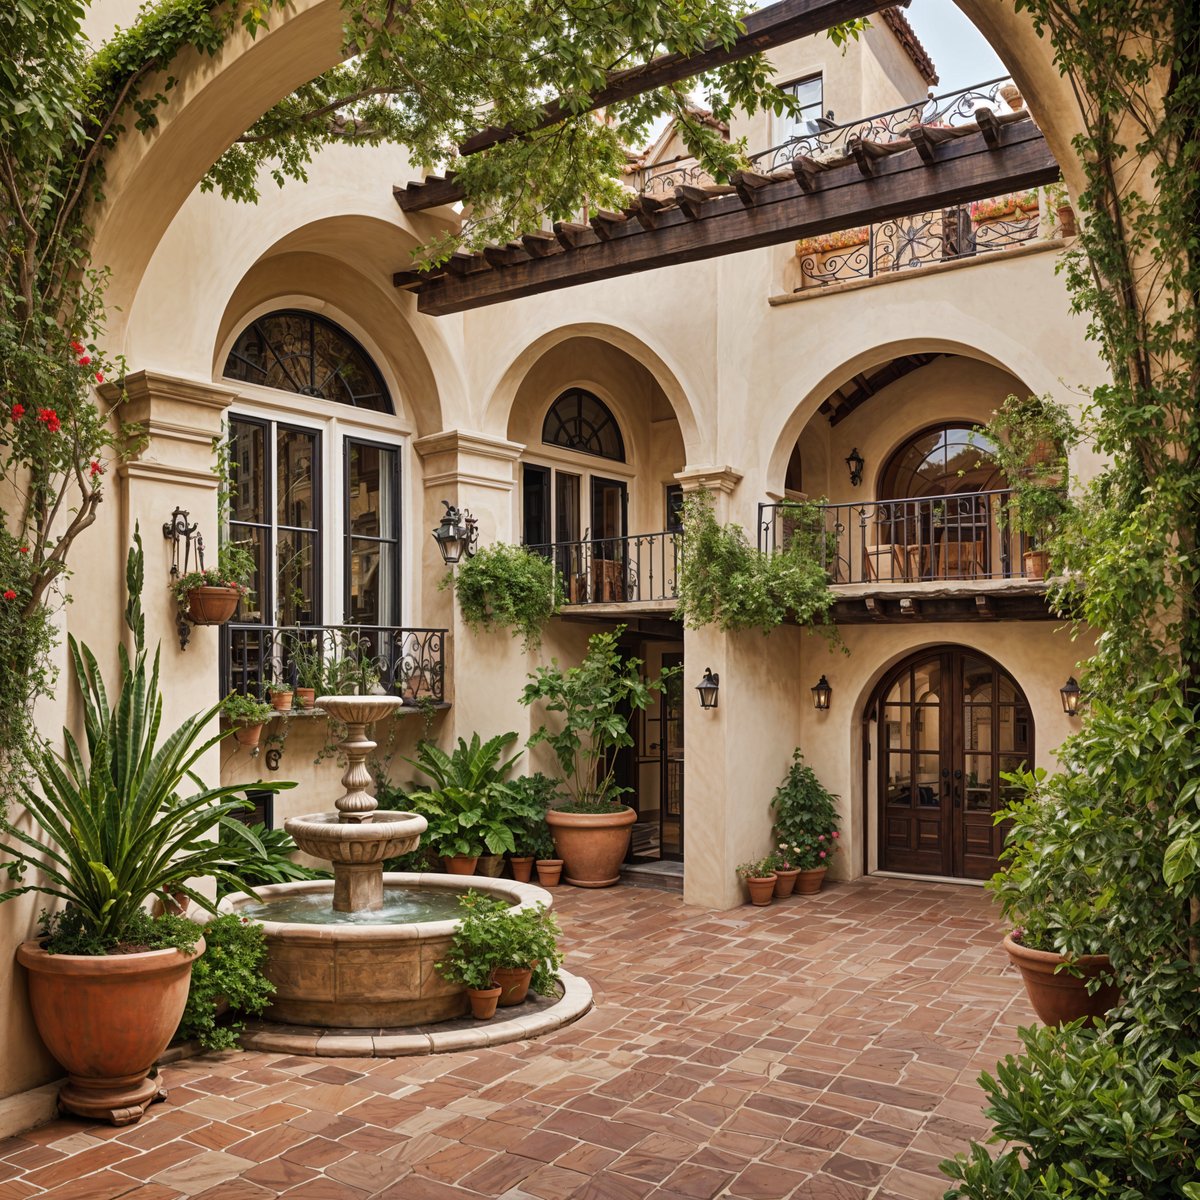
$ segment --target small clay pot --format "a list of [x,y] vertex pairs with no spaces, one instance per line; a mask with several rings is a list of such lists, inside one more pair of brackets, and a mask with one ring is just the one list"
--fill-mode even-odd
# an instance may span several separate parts
[[776,876],[773,872],[770,876],[746,878],[746,882],[750,898],[750,903],[756,906],[766,906],[772,903],[775,894]]
[[535,862],[539,885],[543,887],[554,887],[559,885],[564,862],[560,859],[540,859]]
[[474,875],[479,856],[452,856],[443,858],[443,863],[446,872],[451,874]]
[[311,688],[302,688],[298,687],[295,691],[295,703],[298,708],[302,710],[313,709],[315,706],[316,690]]
[[291,711],[293,704],[293,691],[281,692],[277,691],[271,693],[271,704],[276,711],[283,712]]
[[187,593],[188,618],[196,625],[219,625],[228,621],[235,614],[241,594],[237,588],[205,586],[190,589]]
[[827,868],[821,867],[813,869],[799,871],[794,889],[796,894],[814,894],[820,891],[823,885]]
[[1057,215],[1062,238],[1073,238],[1078,234],[1075,214],[1072,205],[1066,204],[1057,207]]
[[1045,578],[1049,563],[1049,557],[1047,551],[1037,550],[1031,550],[1023,553],[1023,566],[1025,578],[1032,580],[1041,580]]
[[1087,989],[1088,981],[1111,971],[1111,961],[1107,955],[1085,955],[1072,960],[1078,974],[1059,966],[1068,961],[1063,955],[1028,948],[1011,935],[1004,937],[1003,946],[1020,972],[1031,1003],[1038,1016],[1045,1024],[1057,1026],[1085,1017],[1091,1026],[1119,1002],[1119,988],[1114,984],[1104,984],[1091,994]]
[[258,747],[263,727],[263,722],[254,723],[239,721],[234,724],[234,738],[241,746],[251,749]]
[[493,982],[501,988],[501,996],[498,1003],[502,1007],[510,1007],[523,1003],[528,995],[532,974],[532,967],[522,968],[496,968],[493,972]]
[[798,868],[788,870],[777,870],[774,891],[775,898],[780,899],[788,897],[793,893],[799,873]]
[[530,856],[514,856],[509,859],[513,879],[519,882],[530,882],[533,869],[534,859]]
[[503,869],[504,859],[503,855],[481,855],[478,860],[474,874],[498,879]]
[[498,985],[488,989],[467,989],[473,1018],[480,1020],[486,1020],[494,1017],[502,990]]

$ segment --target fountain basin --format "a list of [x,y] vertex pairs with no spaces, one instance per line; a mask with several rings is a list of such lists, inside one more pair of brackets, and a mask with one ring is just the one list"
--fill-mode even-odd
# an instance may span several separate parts
[[285,829],[304,852],[329,862],[362,865],[375,863],[407,853],[416,848],[427,825],[425,818],[415,814],[375,810],[352,820],[343,820],[339,813],[319,813],[288,818],[285,822]]
[[[268,915],[272,902],[291,903],[310,895],[331,911],[334,882],[324,880],[264,886],[257,889],[258,899],[241,892],[223,899],[221,912],[244,911],[263,926],[268,950],[264,973],[277,990],[265,1016],[273,1022],[320,1027],[365,1029],[427,1024],[462,1017],[470,1009],[465,989],[442,978],[433,965],[445,955],[459,922],[456,918],[376,924],[384,913],[338,913],[333,924],[272,920]],[[551,907],[554,898],[544,889],[510,880],[425,873],[388,873],[383,876],[385,895],[396,889],[410,890],[418,898],[440,892],[440,899],[473,890],[507,900],[512,908]]]

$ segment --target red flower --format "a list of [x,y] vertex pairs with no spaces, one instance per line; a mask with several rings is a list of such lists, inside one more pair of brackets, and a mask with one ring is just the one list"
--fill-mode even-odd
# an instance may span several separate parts
[[55,410],[46,408],[39,410],[38,420],[44,423],[49,431],[53,433],[59,431],[61,425],[60,420]]
[[72,340],[70,343],[70,348],[77,354],[81,354],[85,351],[85,346],[77,340]]
[[103,467],[97,460],[93,460],[90,464],[89,469],[90,476],[94,479],[99,475],[103,473]]
[[11,407],[11,415],[14,420],[20,419],[25,414],[25,407],[18,402]]
[[96,381],[98,384],[102,384],[104,381],[104,374],[98,371],[95,375]]
[[19,553],[26,554],[30,551],[28,546],[20,546],[18,549]]
[[92,360],[90,356],[85,353],[78,358],[79,365],[86,366],[90,364]]
[[17,598],[17,594],[14,590],[8,589],[3,594],[3,598],[7,601],[15,600]]

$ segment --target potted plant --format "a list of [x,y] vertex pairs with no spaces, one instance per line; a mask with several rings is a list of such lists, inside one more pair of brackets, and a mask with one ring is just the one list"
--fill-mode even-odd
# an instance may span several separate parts
[[288,649],[288,659],[296,680],[295,703],[301,710],[314,708],[316,697],[325,689],[325,664],[322,646],[315,638],[298,637]]
[[747,885],[751,905],[766,906],[771,904],[775,895],[776,877],[772,855],[760,859],[741,864],[737,868],[737,872]]
[[539,885],[546,888],[559,886],[563,868],[563,861],[557,854],[554,839],[547,824],[543,822],[541,826],[532,831],[530,839],[524,844],[533,859]]
[[253,556],[242,547],[232,544],[220,546],[217,567],[188,572],[172,582],[172,590],[180,609],[194,625],[220,625],[229,620],[234,614],[241,599],[251,593],[247,582],[254,577],[256,566]]
[[520,754],[501,762],[505,749],[517,739],[515,730],[483,741],[476,732],[469,743],[461,737],[450,755],[425,739],[418,743],[417,758],[405,760],[433,781],[433,787],[412,793],[407,799],[412,811],[427,818],[426,842],[444,859],[447,872],[471,875],[483,851],[499,856],[515,848],[512,832],[505,820],[504,805],[508,800],[508,789],[504,781]]
[[811,767],[805,763],[801,750],[797,747],[786,776],[771,801],[774,823],[773,830],[781,848],[786,848],[788,861],[798,872],[794,889],[797,894],[814,894],[823,886],[829,860],[839,847],[840,832],[837,826],[836,797],[823,786]]
[[374,693],[379,687],[381,679],[381,662],[372,652],[369,640],[356,631],[351,631],[346,635],[343,653],[335,656],[325,665],[324,684],[330,695],[368,695]]
[[1063,238],[1074,238],[1078,233],[1075,213],[1066,188],[1063,183],[1049,185],[1046,189],[1046,194],[1048,207],[1056,213],[1057,220],[1060,233]]
[[795,888],[800,871],[797,855],[790,846],[780,844],[772,855],[773,865],[776,874],[775,897],[781,899],[790,896]]
[[1013,526],[1030,541],[1023,555],[1024,575],[1031,579],[1044,579],[1047,572],[1049,553],[1047,548],[1072,506],[1067,491],[1067,451],[1079,439],[1069,412],[1048,396],[1023,398],[1010,396],[993,412],[991,421],[972,432],[989,440],[989,453],[1006,478],[1012,493],[1012,503],[1001,509],[998,518],[1002,527]]
[[520,698],[522,704],[543,703],[546,712],[554,716],[553,728],[543,723],[527,742],[530,747],[544,742],[555,752],[569,800],[546,814],[568,884],[585,887],[608,887],[619,882],[620,865],[627,852],[636,812],[615,798],[626,790],[615,783],[617,751],[635,744],[628,728],[629,714],[647,708],[671,672],[664,672],[657,680],[642,682],[639,659],[622,657],[618,644],[624,625],[611,632],[592,635],[587,653],[580,665],[563,670],[556,660],[532,674]]
[[1010,823],[1000,860],[1003,867],[988,884],[1012,928],[1002,944],[1020,973],[1035,1012],[1048,1026],[1086,1018],[1089,1024],[1115,1006],[1120,996],[1108,956],[1103,951],[1106,937],[1105,914],[1109,904],[1097,865],[1101,845],[1110,834],[1103,829],[1104,811],[1083,781],[1039,770],[1002,774],[1002,778],[1017,795],[995,818]]
[[502,800],[504,818],[512,833],[515,845],[508,858],[515,880],[529,883],[535,860],[553,860],[554,850],[545,815],[558,795],[556,781],[539,772],[530,776],[520,777],[509,782]]
[[287,712],[291,710],[293,702],[293,689],[291,683],[270,681],[265,686],[267,691],[271,698],[271,707],[278,712]]
[[235,740],[244,747],[254,750],[258,747],[262,729],[266,721],[270,719],[274,711],[273,707],[251,696],[232,691],[221,703],[219,712],[233,726]]
[[[64,729],[64,755],[43,747],[31,761],[31,778],[15,780],[34,833],[5,819],[0,824],[8,874],[19,884],[0,895],[0,900],[35,892],[65,903],[65,908],[44,918],[42,937],[21,944],[16,957],[28,973],[30,1003],[40,1035],[69,1075],[58,1101],[69,1112],[122,1124],[136,1122],[150,1103],[166,1095],[150,1071],[179,1024],[187,1000],[192,963],[205,950],[201,928],[177,915],[150,916],[145,905],[181,896],[211,913],[216,906],[195,882],[208,876],[240,888],[239,867],[262,851],[248,832],[231,846],[211,837],[212,830],[243,804],[241,784],[207,788],[194,774],[205,754],[227,734],[206,735],[217,708],[188,717],[169,737],[158,738],[162,709],[158,654],[148,666],[139,594],[132,589],[124,617],[136,640],[133,658],[118,644],[121,683],[110,699],[93,653],[69,637],[70,659],[82,699],[83,747]],[[141,578],[141,544],[130,551],[128,579]],[[258,784],[275,792],[290,784]]]

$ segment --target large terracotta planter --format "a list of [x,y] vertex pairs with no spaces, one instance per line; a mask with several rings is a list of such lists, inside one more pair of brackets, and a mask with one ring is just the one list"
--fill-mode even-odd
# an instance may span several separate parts
[[38,1030],[49,1051],[67,1071],[68,1081],[58,1094],[61,1107],[77,1115],[107,1120],[118,1126],[137,1122],[149,1104],[166,1096],[158,1080],[146,1077],[177,1029],[189,994],[192,963],[205,949],[201,938],[194,953],[188,955],[172,949],[125,955],[91,956],[49,955],[36,940],[18,946],[17,961],[29,971],[29,999]]
[[820,867],[815,869],[801,870],[798,874],[794,890],[796,894],[814,894],[820,891],[823,885],[827,868]]
[[444,871],[449,874],[470,875],[475,874],[479,856],[443,856]]
[[1085,955],[1073,960],[1079,974],[1066,969],[1056,970],[1066,959],[1061,955],[1025,947],[1010,935],[1004,938],[1003,946],[1020,972],[1032,1005],[1039,1018],[1047,1025],[1060,1025],[1086,1017],[1089,1025],[1115,1007],[1119,999],[1119,988],[1113,984],[1106,984],[1089,994],[1086,983],[1112,970],[1108,955]]
[[563,875],[566,882],[575,886],[593,888],[609,887],[619,883],[621,865],[627,853],[637,812],[627,806],[614,814],[566,813],[553,809],[549,810],[546,818],[554,839],[557,853],[564,860]]
[[238,588],[200,586],[189,590],[187,594],[188,617],[195,625],[219,625],[228,621],[235,614],[241,594]]
[[498,968],[493,971],[493,982],[502,989],[498,1004],[502,1007],[509,1007],[518,1005],[524,1002],[528,994],[532,975],[532,968]]
[[1049,563],[1049,556],[1046,551],[1038,550],[1030,550],[1023,553],[1023,566],[1025,578],[1032,580],[1041,580],[1045,578]]

